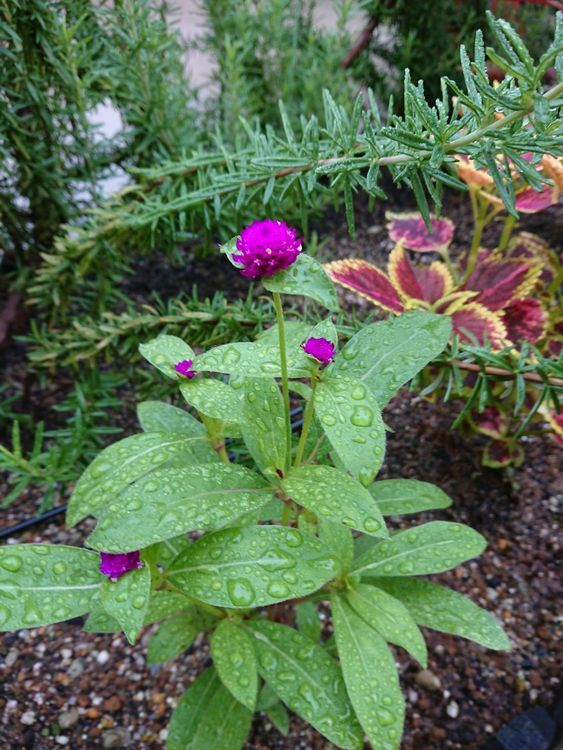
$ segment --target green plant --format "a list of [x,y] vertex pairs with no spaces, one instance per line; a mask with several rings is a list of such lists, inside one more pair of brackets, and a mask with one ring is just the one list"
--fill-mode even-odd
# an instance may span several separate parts
[[[428,219],[431,201],[440,207],[443,187],[467,188],[455,173],[455,155],[464,154],[482,164],[493,154],[500,155],[499,181],[506,180],[506,159],[527,152],[561,154],[560,111],[562,84],[558,83],[546,92],[542,86],[543,72],[553,65],[560,71],[563,24],[559,13],[553,43],[536,63],[512,28],[503,21],[490,19],[499,51],[487,50],[508,74],[498,87],[489,82],[482,36],[477,34],[473,62],[462,46],[461,55],[464,89],[448,78],[442,79],[442,97],[431,107],[425,99],[423,85],[415,85],[406,77],[403,117],[391,113],[384,125],[374,96],[366,108],[358,97],[352,112],[341,107],[324,91],[324,122],[313,117],[293,127],[283,105],[281,109],[283,132],[246,124],[244,136],[233,149],[219,136],[216,151],[201,150],[195,155],[160,167],[135,171],[137,183],[90,216],[83,227],[58,237],[54,251],[35,275],[31,289],[33,300],[44,309],[53,309],[53,300],[62,316],[77,286],[89,291],[85,299],[97,300],[100,290],[116,284],[107,280],[123,271],[118,259],[128,253],[151,252],[155,246],[169,248],[189,239],[209,242],[218,235],[223,241],[251,217],[267,212],[299,219],[306,235],[309,210],[318,210],[321,199],[343,203],[350,230],[354,230],[354,192],[365,191],[372,199],[385,198],[381,185],[381,168],[387,167],[395,181],[412,189],[422,214]],[[514,214],[513,196],[505,190],[500,197]],[[459,97],[456,106],[450,104],[450,92]]]
[[[150,663],[178,657],[201,631],[208,633],[213,663],[184,694],[171,719],[167,750],[236,750],[245,743],[254,710],[266,710],[282,732],[287,724],[287,705],[338,747],[359,750],[366,734],[373,747],[399,748],[405,712],[394,657],[386,642],[402,646],[424,666],[427,652],[419,624],[457,634],[494,649],[509,648],[508,639],[496,619],[459,594],[418,577],[449,569],[480,554],[487,543],[479,533],[458,523],[435,521],[390,533],[383,517],[447,508],[452,500],[435,486],[407,479],[374,481],[384,457],[386,432],[380,410],[396,390],[443,350],[452,329],[449,317],[421,311],[363,328],[338,353],[336,331],[330,317],[313,326],[284,318],[281,295],[304,295],[332,311],[338,307],[335,291],[319,263],[303,252],[296,232],[280,222],[266,221],[253,224],[223,248],[232,263],[250,278],[260,277],[271,294],[277,322],[254,342],[224,344],[197,355],[184,340],[164,334],[139,347],[143,356],[166,377],[201,418],[163,402],[140,403],[138,413],[143,431],[107,447],[86,469],[71,498],[66,519],[71,525],[92,514],[98,522],[84,549],[54,545],[11,545],[0,548],[0,630],[29,627],[90,613],[84,629],[95,632],[124,632],[132,643],[145,625],[160,623],[147,648]],[[227,435],[243,442],[254,463],[252,470],[230,462],[223,442]],[[304,402],[303,426],[298,436],[291,431],[289,392],[295,392]],[[326,639],[317,610],[319,602],[329,602],[335,638]],[[186,535],[191,531],[205,532],[195,542]],[[287,626],[296,617],[297,629]]]
[[[7,482],[14,487],[2,500],[0,507],[6,507],[31,486],[38,488],[41,494],[40,510],[49,508],[56,499],[64,495],[68,483],[74,481],[93,458],[107,442],[109,437],[121,432],[121,428],[110,424],[110,411],[121,405],[120,398],[111,394],[124,383],[123,378],[112,373],[93,371],[80,378],[71,391],[63,400],[52,407],[55,414],[51,419],[56,424],[47,430],[44,420],[36,421],[31,415],[14,412],[10,403],[10,411],[4,416],[6,423],[12,419],[11,447],[0,444],[0,471],[6,472]],[[15,395],[10,399],[12,403],[18,399]]]
[[313,24],[313,15],[319,4],[317,0],[244,0],[234,3],[230,0],[207,0],[202,4],[206,13],[207,29],[204,48],[216,62],[215,83],[219,93],[213,104],[208,104],[212,120],[218,122],[224,136],[232,146],[240,129],[240,117],[250,122],[256,118],[274,128],[283,126],[277,101],[284,100],[287,116],[296,127],[303,115],[322,117],[323,107],[319,92],[328,86],[336,102],[350,109],[357,89],[349,74],[340,65],[352,41],[346,27],[356,4],[348,0],[339,4],[339,13],[335,31],[320,30]]
[[[198,140],[194,108],[190,106],[193,94],[186,83],[182,61],[182,48],[175,34],[166,29],[161,11],[149,0],[120,0],[110,7],[107,3],[94,4],[86,0],[1,0],[0,5],[0,44],[2,51],[0,75],[3,103],[0,113],[0,242],[5,253],[4,266],[14,285],[25,291],[31,268],[48,259],[57,235],[66,223],[81,224],[83,212],[103,200],[102,180],[125,168],[148,165],[164,159],[178,158]],[[121,125],[111,139],[100,134],[91,117],[99,105],[113,106],[121,118]]]

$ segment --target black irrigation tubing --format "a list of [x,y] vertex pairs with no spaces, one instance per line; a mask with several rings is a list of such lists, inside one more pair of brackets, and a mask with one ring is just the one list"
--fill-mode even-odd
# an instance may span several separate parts
[[[43,523],[56,517],[61,514],[66,512],[68,503],[65,503],[40,515],[29,518],[12,526],[0,530],[0,540],[19,534],[24,531],[35,526]],[[297,407],[291,411],[291,417],[294,418],[302,413],[302,407]],[[303,421],[301,418],[292,422],[292,431],[301,426]],[[233,459],[233,454],[229,454],[229,458]],[[227,440],[227,444],[231,441]]]

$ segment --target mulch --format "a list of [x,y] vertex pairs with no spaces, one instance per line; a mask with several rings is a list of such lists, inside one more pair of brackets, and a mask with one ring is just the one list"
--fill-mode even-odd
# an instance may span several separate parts
[[[532,437],[526,442],[527,460],[521,467],[502,472],[480,466],[480,438],[450,431],[451,424],[459,409],[458,403],[432,404],[404,391],[384,411],[389,431],[387,458],[379,478],[408,477],[436,483],[455,500],[451,509],[390,522],[391,529],[433,519],[457,520],[475,527],[490,543],[483,557],[433,579],[470,596],[502,620],[514,648],[509,652],[492,652],[460,639],[426,630],[430,657],[428,670],[422,671],[401,649],[395,649],[408,709],[402,750],[480,750],[501,726],[532,705],[552,706],[559,689],[561,670],[561,621],[557,613],[563,587],[557,561],[561,553],[560,516],[562,508],[561,453],[548,437]],[[148,629],[134,649],[119,635],[97,635],[82,633],[80,620],[0,636],[0,750],[46,750],[50,748],[129,748],[159,750],[164,747],[169,716],[182,693],[208,662],[208,644],[201,639],[182,657],[159,666],[147,666],[144,648],[153,629]],[[327,216],[318,230],[328,239],[321,251],[326,257],[360,255],[379,263],[389,251],[382,207],[370,213],[363,208],[357,240],[349,240],[339,215]],[[292,717],[289,737],[280,736],[264,715],[257,718],[245,750],[327,750],[333,746],[297,717]],[[62,518],[28,530],[7,543],[50,542],[81,545],[92,525],[88,520],[74,529],[66,529]],[[2,514],[2,526],[8,526],[34,512],[40,499],[31,490]],[[457,196],[452,196],[445,212],[458,220],[457,243],[464,243],[469,220]],[[393,209],[408,207],[404,195],[397,195]],[[553,232],[553,225],[545,219],[539,230]],[[131,416],[125,417],[126,431],[133,429]],[[343,298],[361,310],[356,297]]]

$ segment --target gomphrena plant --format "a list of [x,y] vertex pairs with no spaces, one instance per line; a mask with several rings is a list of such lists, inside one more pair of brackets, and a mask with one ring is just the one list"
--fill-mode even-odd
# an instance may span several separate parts
[[[389,750],[400,747],[405,706],[390,643],[404,648],[424,666],[427,651],[419,625],[457,634],[494,649],[508,648],[508,639],[495,619],[465,597],[420,577],[447,570],[480,554],[487,544],[481,534],[459,523],[436,521],[390,531],[384,518],[449,507],[451,500],[433,484],[405,479],[374,481],[384,459],[386,430],[380,411],[394,392],[442,351],[451,333],[451,318],[422,310],[364,327],[339,351],[335,326],[329,318],[313,326],[284,319],[282,295],[304,295],[333,312],[338,307],[335,289],[319,262],[303,252],[300,237],[283,222],[268,220],[252,223],[222,249],[245,277],[260,278],[272,297],[278,323],[253,342],[230,343],[196,354],[184,340],[165,334],[141,346],[142,355],[164,375],[200,417],[164,402],[142,402],[137,410],[143,431],[107,447],[89,466],[75,487],[66,517],[71,525],[90,515],[98,522],[84,549],[46,544],[10,545],[0,548],[0,629],[33,627],[90,613],[84,629],[99,632],[124,632],[133,643],[144,626],[160,623],[148,646],[148,660],[155,663],[179,656],[202,630],[208,635],[213,663],[186,691],[172,715],[167,750],[238,750],[246,740],[254,711],[266,710],[276,726],[287,732],[287,705],[339,748],[360,749],[366,735],[374,748]],[[226,436],[244,445],[253,462],[250,468],[231,461],[225,445]],[[302,430],[294,436],[290,421],[290,391],[304,402]],[[329,604],[334,638],[321,631],[318,604]]]

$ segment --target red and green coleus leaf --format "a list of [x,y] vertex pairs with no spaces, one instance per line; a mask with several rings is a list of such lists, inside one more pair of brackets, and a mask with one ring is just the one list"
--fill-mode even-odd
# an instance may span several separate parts
[[436,261],[428,265],[416,265],[411,263],[402,245],[398,244],[393,250],[390,256],[388,268],[390,281],[406,303],[410,300],[419,300],[433,304],[452,292],[454,283],[445,263]]
[[506,436],[509,426],[509,421],[506,415],[493,406],[490,405],[485,407],[481,413],[477,412],[472,414],[472,421],[477,431],[483,434],[496,439],[501,439]]
[[519,464],[523,459],[523,448],[516,443],[499,440],[492,440],[485,446],[482,463],[486,466],[493,468],[503,468],[513,464]]
[[463,342],[483,344],[487,341],[493,348],[498,349],[504,345],[507,336],[505,327],[499,316],[483,305],[476,302],[470,302],[460,307],[455,302],[437,311],[451,315],[453,330]]
[[505,308],[511,301],[523,297],[533,289],[542,270],[538,264],[527,260],[505,259],[490,254],[487,256],[481,253],[480,261],[464,283],[464,289],[479,292],[475,301],[481,303],[493,311]]
[[506,328],[508,339],[516,344],[523,339],[531,343],[535,343],[544,336],[548,317],[546,312],[542,305],[537,299],[530,298],[513,301],[502,310],[502,320]]
[[558,414],[551,409],[548,409],[546,415],[546,419],[552,431],[550,436],[559,446],[563,448],[563,412]]
[[430,221],[433,232],[429,233],[421,214],[416,212],[397,213],[387,212],[385,217],[389,220],[387,227],[391,239],[396,242],[402,242],[403,246],[416,252],[440,252],[446,249],[452,241],[454,230],[454,225],[452,221],[444,217],[438,218],[431,216]]
[[559,190],[556,188],[548,188],[538,191],[531,187],[527,187],[517,193],[515,197],[515,206],[517,211],[521,213],[531,214],[540,212],[553,205],[557,205],[559,198]]
[[359,259],[344,259],[327,264],[323,267],[333,281],[357,293],[371,302],[387,311],[400,313],[404,311],[405,307],[399,293],[385,273],[376,266],[366,261]]

